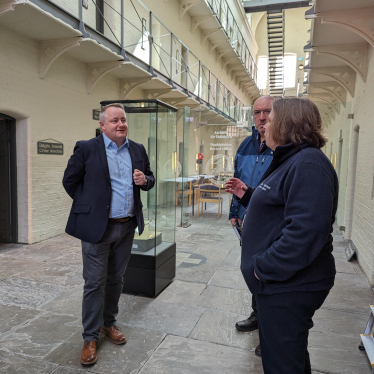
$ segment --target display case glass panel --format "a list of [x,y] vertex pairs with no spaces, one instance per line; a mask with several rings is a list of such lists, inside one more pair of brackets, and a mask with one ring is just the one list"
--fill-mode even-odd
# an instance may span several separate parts
[[[198,192],[201,185],[213,184],[219,187],[225,201],[230,199],[224,189],[224,184],[234,173],[234,162],[236,151],[241,143],[251,132],[252,119],[250,113],[250,107],[246,107],[246,112],[241,113],[242,121],[237,124],[218,116],[216,112],[203,105],[193,108],[179,108],[177,133],[178,141],[178,156],[182,161],[182,174],[177,179],[178,192],[183,189],[177,196],[178,211],[177,215],[182,227],[187,227],[192,221],[191,216],[197,215],[197,208]],[[227,102],[230,111],[234,111],[233,103]]]
[[[155,294],[140,290],[136,287],[132,290],[125,292],[140,292],[150,296],[154,296],[167,285],[167,278],[171,281],[175,273],[175,237],[176,215],[176,176],[178,172],[176,125],[177,109],[157,100],[147,100],[141,101],[127,100],[125,101],[104,101],[100,104],[104,106],[114,102],[121,103],[124,107],[126,114],[128,126],[128,138],[133,141],[142,144],[145,148],[149,158],[150,166],[156,181],[155,186],[149,191],[141,191],[141,198],[143,205],[143,212],[145,224],[144,232],[140,235],[136,229],[130,262],[125,277],[131,275],[131,269],[135,269],[134,274],[138,277],[141,273],[140,269],[146,269],[154,272],[158,268],[168,262],[169,275],[165,275],[165,268],[156,288]],[[135,278],[130,282],[136,282]],[[150,275],[146,274],[143,278]]]
[[125,108],[129,128],[128,133],[129,139],[144,145],[148,155],[151,169],[154,174],[156,181],[154,188],[149,191],[141,191],[141,197],[143,204],[143,212],[145,223],[145,229],[141,236],[137,231],[134,240],[133,251],[149,252],[153,256],[158,251],[162,251],[169,245],[175,242],[175,228],[176,196],[174,192],[177,169],[176,160],[176,109],[154,99],[153,101],[127,101],[121,102]]

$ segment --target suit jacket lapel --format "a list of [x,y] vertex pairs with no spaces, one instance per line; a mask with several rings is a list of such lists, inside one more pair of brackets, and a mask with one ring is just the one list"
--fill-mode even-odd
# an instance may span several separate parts
[[104,140],[102,135],[96,137],[97,142],[96,144],[100,160],[103,168],[104,168],[104,172],[109,182],[110,183],[111,183],[110,178],[108,163],[106,153]]
[[132,145],[132,141],[129,139],[128,138],[129,144],[129,151],[131,159],[132,167],[132,175],[134,172],[134,161],[136,157],[135,158],[134,151],[134,147]]

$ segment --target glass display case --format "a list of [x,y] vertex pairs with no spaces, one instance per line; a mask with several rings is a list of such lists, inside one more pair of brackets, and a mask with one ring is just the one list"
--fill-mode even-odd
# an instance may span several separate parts
[[152,170],[156,180],[155,186],[147,192],[141,190],[141,196],[145,226],[144,231],[141,235],[136,231],[130,260],[124,278],[124,285],[123,292],[130,293],[138,293],[152,297],[156,296],[175,278],[175,258],[176,250],[175,237],[176,215],[176,197],[175,188],[179,165],[177,158],[177,144],[176,131],[177,109],[158,100],[118,100],[101,102],[102,106],[117,102],[124,106],[128,125],[128,138],[135,142],[143,144],[147,152]]
[[191,218],[196,215],[199,189],[201,185],[212,184],[217,185],[227,201],[226,209],[230,202],[230,196],[224,192],[224,184],[234,173],[234,161],[236,152],[240,144],[250,133],[252,119],[250,113],[250,107],[244,108],[247,110],[241,115],[242,121],[239,125],[218,116],[215,111],[202,105],[194,108],[187,107],[179,109],[177,127],[178,157],[181,161],[182,173],[176,178],[179,192],[177,203],[180,208],[177,212],[178,224],[182,227],[186,227],[195,220]]

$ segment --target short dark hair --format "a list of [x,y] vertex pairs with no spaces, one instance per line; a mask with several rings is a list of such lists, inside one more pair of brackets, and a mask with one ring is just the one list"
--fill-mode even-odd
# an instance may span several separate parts
[[112,103],[107,105],[103,107],[102,107],[99,115],[99,119],[101,122],[105,122],[106,114],[106,110],[110,107],[114,107],[122,109],[125,112],[124,106],[120,103]]
[[292,143],[295,145],[299,145],[306,141],[312,146],[317,148],[321,148],[326,144],[327,140],[326,136],[322,132],[322,120],[318,108],[311,100],[304,98],[288,98],[287,97],[277,99],[272,103],[273,113],[272,125],[270,128],[271,136],[275,143],[282,145]]

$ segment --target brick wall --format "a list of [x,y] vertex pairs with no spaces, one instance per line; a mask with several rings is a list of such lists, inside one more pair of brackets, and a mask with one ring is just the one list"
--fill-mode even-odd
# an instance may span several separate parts
[[368,76],[365,83],[358,77],[356,81],[356,86],[354,108],[354,126],[359,126],[359,138],[357,158],[356,183],[355,188],[351,238],[358,250],[358,259],[368,278],[371,284],[374,284],[374,207],[373,193],[374,161],[373,152],[374,126],[374,107],[373,103],[374,91],[374,57],[373,48],[370,48]]
[[[349,154],[349,145],[351,122],[348,118],[348,114],[352,113],[352,102],[347,102],[344,106],[340,104],[340,114],[335,113],[335,118],[331,124],[327,123],[327,128],[325,129],[325,133],[328,137],[328,141],[323,150],[327,157],[331,160],[331,155],[333,158],[333,165],[335,162],[335,153],[337,158],[336,165],[336,170],[339,180],[339,204],[337,212],[337,217],[336,219],[338,226],[344,226],[345,206],[347,183],[348,164]],[[339,137],[339,133],[340,129],[342,135],[340,140]],[[339,160],[341,160],[340,167],[339,164]],[[348,100],[352,100],[349,96]]]
[[[92,110],[100,108],[100,101],[119,98],[119,80],[110,74],[100,80],[94,88],[91,94],[86,94],[87,65],[64,55],[57,59],[43,79],[39,78],[38,68],[39,54],[39,43],[10,31],[0,26],[0,50],[5,52],[0,54],[0,80],[2,88],[0,92],[0,112],[11,115],[17,112],[17,150],[18,172],[19,238],[23,242],[37,242],[64,232],[67,218],[71,204],[71,199],[65,192],[61,184],[63,173],[76,141],[95,137],[95,130],[100,124],[92,119]],[[37,155],[37,141],[51,138],[64,143],[64,155]]]
[[[373,143],[374,137],[374,107],[372,98],[374,97],[374,53],[371,47],[369,58],[369,67],[366,83],[358,75],[356,81],[355,96],[351,99],[348,93],[348,102],[345,109],[342,105],[340,115],[336,115],[335,119],[331,125],[327,127],[326,132],[330,140],[324,149],[328,158],[336,152],[339,160],[339,147],[338,132],[342,129],[341,163],[339,177],[340,186],[339,197],[339,204],[337,214],[337,225],[347,227],[343,233],[346,239],[351,239],[357,248],[359,262],[366,274],[370,283],[374,285],[374,201],[373,197],[374,171]],[[354,120],[347,119],[348,113],[354,113]],[[355,147],[357,147],[357,161],[355,157]]]

